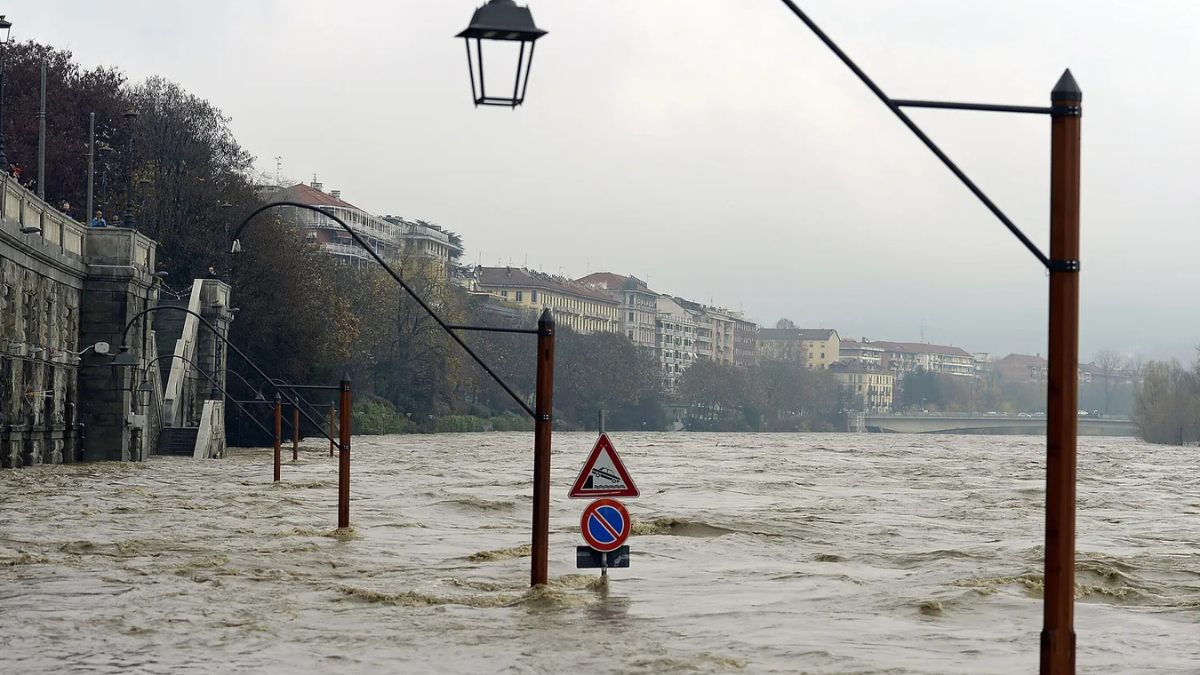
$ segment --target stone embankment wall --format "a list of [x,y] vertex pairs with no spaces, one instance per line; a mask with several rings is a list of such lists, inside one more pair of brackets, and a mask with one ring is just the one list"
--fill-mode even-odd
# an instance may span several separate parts
[[[0,468],[89,460],[137,460],[148,454],[146,433],[132,433],[127,416],[142,373],[110,368],[111,355],[96,355],[94,344],[107,341],[114,351],[120,346],[126,322],[139,311],[158,302],[154,270],[154,242],[133,230],[119,228],[89,229],[57,212],[6,176],[0,175],[0,430]],[[153,351],[151,314],[136,322],[129,331],[129,345],[140,358]]]

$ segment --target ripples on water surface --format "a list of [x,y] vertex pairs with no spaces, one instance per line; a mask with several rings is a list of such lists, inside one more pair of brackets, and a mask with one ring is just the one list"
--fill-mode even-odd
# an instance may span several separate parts
[[[1035,437],[831,435],[613,434],[643,496],[627,503],[636,521],[631,570],[616,570],[607,590],[573,568],[582,503],[564,496],[594,438],[586,433],[555,436],[550,588],[527,592],[532,440],[527,433],[356,438],[351,532],[336,532],[336,467],[325,446],[311,442],[299,462],[284,465],[282,484],[272,485],[269,450],[236,450],[222,462],[156,457],[143,464],[91,464],[0,472],[0,673],[94,672],[555,673],[785,672],[790,673],[1036,673],[1041,611],[1043,440]],[[1123,439],[1081,439],[1077,628],[1080,673],[1200,673],[1200,488],[1195,449],[1154,447]]]

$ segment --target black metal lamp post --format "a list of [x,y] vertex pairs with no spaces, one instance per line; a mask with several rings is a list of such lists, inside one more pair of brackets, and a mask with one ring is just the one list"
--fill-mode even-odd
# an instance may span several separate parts
[[[101,143],[96,152],[99,156],[102,165],[101,174],[101,179],[100,202],[96,205],[96,209],[106,213],[109,218],[114,215],[110,208],[108,200],[108,190],[109,182],[108,171],[112,156],[116,149],[105,143]],[[95,214],[89,214],[90,219]],[[114,221],[113,226],[117,226]]]
[[4,149],[3,87],[6,68],[6,59],[11,23],[0,14],[0,170],[7,174],[11,168]]
[[122,220],[122,228],[135,228],[135,218],[133,212],[132,192],[133,178],[134,126],[134,121],[138,118],[138,113],[132,109],[123,114],[127,124],[128,137],[126,168],[127,173],[126,204],[125,213]]
[[[530,10],[526,7],[518,7],[513,0],[492,0],[476,10],[467,29],[455,36],[465,40],[473,99],[476,106],[483,105],[504,106],[514,108],[522,103],[525,96],[536,40],[548,32],[535,27]],[[519,50],[512,96],[489,96],[486,91],[483,41],[508,42],[519,42]],[[472,55],[472,39],[475,49]],[[526,58],[526,45],[528,45],[528,55]]]

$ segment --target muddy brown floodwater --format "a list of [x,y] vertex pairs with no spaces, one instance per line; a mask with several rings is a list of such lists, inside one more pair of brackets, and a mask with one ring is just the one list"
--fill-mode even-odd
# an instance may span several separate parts
[[[573,567],[582,502],[564,497],[595,436],[588,434],[555,435],[550,587],[527,591],[532,452],[531,434],[358,437],[353,450],[352,532],[336,532],[336,465],[320,442],[306,443],[299,462],[284,464],[282,483],[272,484],[269,450],[237,450],[218,462],[158,456],[144,463],[47,466],[0,472],[0,673],[608,673],[1036,673],[1041,620],[1044,442],[1038,437],[994,436],[635,434],[612,435],[644,496],[626,502],[636,522],[631,569],[614,571],[607,588]],[[1080,449],[1077,630],[1079,673],[1200,673],[1200,450],[1145,445],[1128,439],[1083,438]]]

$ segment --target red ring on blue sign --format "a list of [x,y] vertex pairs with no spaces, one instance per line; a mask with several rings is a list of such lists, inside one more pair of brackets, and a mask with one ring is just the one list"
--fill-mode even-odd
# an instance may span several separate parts
[[631,519],[628,512],[622,504],[614,499],[605,498],[594,501],[584,509],[581,519],[581,531],[584,539],[589,546],[599,552],[610,552],[616,550],[626,542],[631,530]]

